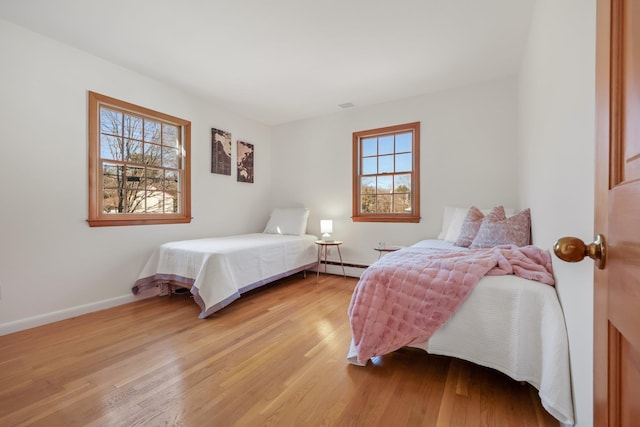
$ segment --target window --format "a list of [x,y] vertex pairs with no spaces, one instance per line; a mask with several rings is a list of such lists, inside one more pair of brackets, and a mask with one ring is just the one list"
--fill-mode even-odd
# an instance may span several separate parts
[[419,152],[420,122],[357,132],[353,132],[353,222],[419,222]]
[[89,91],[89,226],[100,226],[187,223],[191,221],[190,197],[190,122]]

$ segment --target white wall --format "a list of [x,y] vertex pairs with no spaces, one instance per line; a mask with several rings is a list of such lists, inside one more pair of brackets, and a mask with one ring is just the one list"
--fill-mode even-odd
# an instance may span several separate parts
[[[347,109],[334,114],[277,126],[273,132],[272,156],[274,204],[300,204],[310,208],[309,231],[319,235],[319,219],[334,219],[334,237],[344,241],[342,252],[346,262],[368,265],[378,257],[372,249],[381,240],[388,244],[409,245],[425,238],[435,238],[440,230],[444,205],[490,207],[500,204],[510,207],[517,207],[516,167],[515,163],[517,130],[517,89],[516,78],[484,83],[372,107]],[[352,212],[352,132],[404,123],[421,121],[421,222],[416,224],[354,223],[350,219]]]
[[[0,20],[0,137],[2,166],[0,173],[0,334],[131,300],[130,289],[148,256],[159,243],[171,240],[263,230],[269,211],[271,129],[265,126],[202,102],[196,97]],[[87,224],[87,90],[94,91],[192,121],[192,213],[194,218],[191,224],[90,228]],[[240,139],[255,144],[255,184],[237,183],[236,177],[210,174],[211,126],[232,132],[233,140]]]
[[[576,236],[590,242],[593,238],[595,121],[595,0],[538,0],[520,77],[519,136],[520,191],[523,204],[532,207],[533,240],[536,245],[550,249],[557,238],[568,235]],[[592,406],[593,386],[593,263],[589,260],[576,264],[563,263],[554,257],[554,267],[558,291],[565,314],[570,344],[571,364],[576,420],[579,426],[593,426]]]

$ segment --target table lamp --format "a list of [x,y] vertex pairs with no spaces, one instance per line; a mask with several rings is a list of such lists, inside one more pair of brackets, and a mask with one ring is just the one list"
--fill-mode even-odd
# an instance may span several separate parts
[[320,221],[320,225],[322,236],[322,240],[326,242],[332,242],[333,240],[331,234],[333,230],[333,224],[332,220],[322,220]]

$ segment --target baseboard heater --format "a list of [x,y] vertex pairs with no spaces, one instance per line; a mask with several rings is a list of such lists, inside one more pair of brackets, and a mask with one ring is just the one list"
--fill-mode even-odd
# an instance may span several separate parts
[[328,261],[321,260],[321,264],[331,265],[349,267],[365,269],[369,267],[368,265],[359,264],[351,263],[342,263],[342,264],[338,261],[332,261],[328,260]]

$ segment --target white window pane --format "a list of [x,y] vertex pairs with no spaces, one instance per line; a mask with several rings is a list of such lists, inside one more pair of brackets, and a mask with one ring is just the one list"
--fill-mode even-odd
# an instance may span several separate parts
[[394,203],[393,208],[393,212],[402,214],[411,213],[412,209],[411,208],[411,203],[410,194],[395,194],[393,199]]
[[100,110],[100,132],[104,134],[117,135],[122,135],[122,113],[102,107]]
[[394,193],[409,193],[411,190],[411,174],[399,174],[394,176]]
[[160,143],[161,135],[161,124],[157,122],[152,121],[145,119],[144,124],[144,141],[158,143]]
[[128,166],[126,169],[126,182],[127,188],[136,189],[144,185],[144,179],[145,167],[134,167]]
[[397,172],[407,172],[412,171],[412,154],[407,153],[405,154],[399,154],[395,156],[396,161],[395,170]]
[[391,213],[392,211],[392,195],[378,195],[376,198],[376,212],[379,213]]
[[376,211],[376,196],[372,194],[365,194],[361,195],[361,212],[366,213],[375,213]]
[[386,154],[390,154],[394,152],[394,137],[393,135],[390,135],[386,136],[380,137],[378,141],[379,145],[379,153],[377,153],[381,155]]
[[377,162],[377,157],[370,157],[368,158],[364,158],[362,162],[362,175],[367,175],[376,174],[378,173]]
[[396,135],[396,147],[395,151],[399,153],[402,152],[412,152],[412,133],[404,133]]
[[124,147],[125,153],[125,161],[140,164],[144,163],[143,157],[142,146],[142,142],[135,140],[125,139],[125,143]]
[[146,143],[144,145],[144,164],[151,166],[162,166],[162,150],[160,146],[154,144]]
[[162,166],[164,167],[176,169],[178,168],[179,158],[179,150],[166,147],[162,147]]
[[145,194],[146,198],[145,202],[146,206],[145,208],[145,212],[150,213],[164,213],[164,193],[160,191],[146,191]]
[[390,193],[392,192],[393,184],[393,180],[391,176],[379,176],[377,179],[377,193]]
[[394,156],[392,155],[388,155],[386,156],[380,156],[379,159],[379,172],[377,173],[390,173],[394,172],[394,162],[393,160]]
[[120,166],[115,164],[103,163],[103,188],[110,188],[112,189],[121,187],[123,176],[124,170],[123,166]]
[[375,193],[376,189],[376,178],[374,177],[362,177],[361,179],[360,192],[363,194],[371,194]]
[[140,140],[142,140],[143,130],[143,119],[135,116],[125,115],[124,118],[124,137]]
[[176,126],[164,124],[162,126],[162,144],[167,146],[178,147],[178,130]]
[[375,138],[370,138],[362,139],[361,142],[362,148],[361,148],[363,157],[369,156],[373,156],[377,155],[377,138],[373,137]]
[[179,188],[179,176],[178,172],[172,171],[165,171],[165,189],[168,191],[172,191],[177,192]]
[[120,212],[119,198],[118,195],[121,192],[117,189],[107,189],[103,191],[102,206],[102,211],[107,214],[116,214]]
[[104,135],[103,133],[100,137],[100,157],[103,159],[118,160],[122,160],[122,153],[121,140],[119,137]]
[[162,169],[152,168],[147,168],[145,178],[146,176],[145,189],[150,190],[162,189],[164,184],[164,172]]

